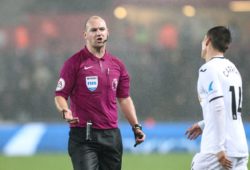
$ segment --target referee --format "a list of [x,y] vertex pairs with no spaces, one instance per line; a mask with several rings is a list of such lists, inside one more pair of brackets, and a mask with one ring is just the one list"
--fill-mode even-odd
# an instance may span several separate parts
[[[109,33],[105,20],[98,16],[91,16],[86,22],[84,33],[84,37],[86,44],[84,48],[66,60],[61,69],[60,76],[55,93],[55,103],[57,108],[64,118],[69,124],[70,128],[68,148],[68,152],[71,158],[74,170],[121,170],[122,156],[123,151],[121,135],[118,126],[118,112],[116,99],[118,99],[120,107],[126,118],[130,124],[135,135],[135,145],[142,143],[145,139],[145,135],[142,130],[142,128],[137,119],[135,108],[132,100],[130,96],[130,78],[125,66],[121,60],[109,53],[106,49],[106,44],[108,40]],[[68,98],[70,101],[68,106]]]

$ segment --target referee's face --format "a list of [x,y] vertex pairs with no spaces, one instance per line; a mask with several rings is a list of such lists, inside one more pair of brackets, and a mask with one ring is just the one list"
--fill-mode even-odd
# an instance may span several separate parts
[[90,47],[95,48],[99,48],[103,47],[106,43],[108,36],[108,30],[106,24],[104,20],[100,18],[93,18],[88,21],[86,25],[86,30],[84,34],[86,42]]

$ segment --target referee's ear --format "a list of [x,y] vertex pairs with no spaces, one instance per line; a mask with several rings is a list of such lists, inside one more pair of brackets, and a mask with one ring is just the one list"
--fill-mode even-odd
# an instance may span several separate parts
[[86,38],[86,31],[83,31],[83,34],[85,40]]

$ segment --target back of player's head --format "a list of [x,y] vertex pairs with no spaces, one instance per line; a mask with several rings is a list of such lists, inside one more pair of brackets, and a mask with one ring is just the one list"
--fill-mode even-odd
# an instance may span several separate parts
[[232,39],[231,38],[231,34],[229,29],[223,26],[218,26],[211,28],[207,33],[207,37],[209,38],[211,42],[213,47],[219,51],[224,53],[228,48],[230,43],[231,43]]

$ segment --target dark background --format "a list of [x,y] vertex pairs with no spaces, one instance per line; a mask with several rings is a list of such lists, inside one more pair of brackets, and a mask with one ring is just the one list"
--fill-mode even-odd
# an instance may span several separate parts
[[[234,12],[230,7],[231,1],[227,0],[146,0],[61,0],[49,0],[0,0],[0,7],[0,122],[15,122],[44,121],[49,122],[62,121],[54,106],[54,91],[56,87],[60,68],[65,60],[84,46],[83,31],[85,20],[92,15],[100,15],[106,20],[110,31],[110,36],[108,44],[108,49],[123,60],[131,75],[131,94],[137,109],[137,113],[140,120],[151,122],[158,121],[192,121],[201,119],[201,110],[197,97],[196,86],[199,67],[205,62],[200,58],[201,42],[207,30],[215,25],[224,25],[229,27],[233,36],[233,42],[225,56],[236,64],[242,74],[244,94],[243,107],[243,116],[245,121],[250,121],[250,80],[249,76],[250,54],[250,12]],[[123,19],[118,19],[114,14],[114,10],[120,6],[127,10],[127,16]],[[183,9],[187,5],[191,5],[195,11],[194,16],[189,17],[184,14]],[[121,114],[120,119],[125,119]]]

